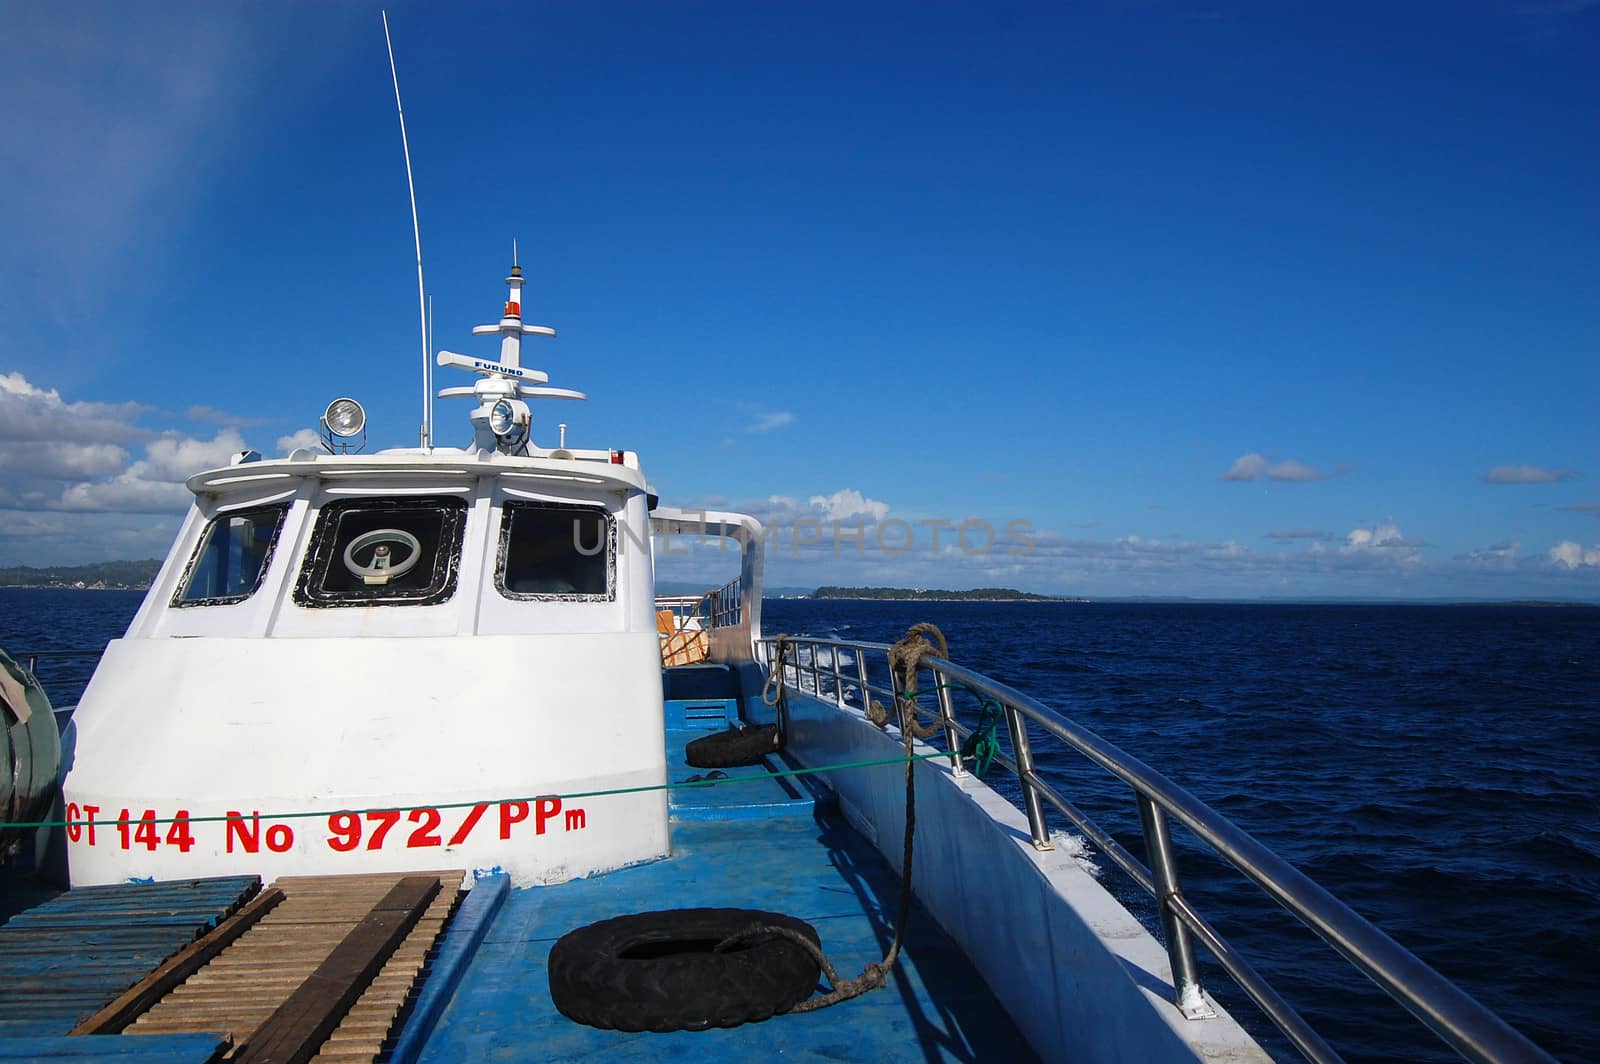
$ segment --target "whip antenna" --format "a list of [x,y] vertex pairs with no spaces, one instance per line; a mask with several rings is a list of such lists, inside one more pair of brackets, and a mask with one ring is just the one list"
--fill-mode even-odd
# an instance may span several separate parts
[[[424,371],[424,384],[425,398],[424,447],[432,448],[432,428],[433,420],[431,415],[433,396],[433,361],[425,358]],[[427,338],[425,352],[431,351],[434,345],[434,317],[433,296],[429,294],[427,300]]]
[[419,320],[421,333],[423,376],[423,398],[421,440],[423,447],[431,447],[431,405],[429,391],[429,344],[420,238],[413,177],[397,75],[386,13],[381,11],[397,105],[410,197],[417,265],[419,302]]

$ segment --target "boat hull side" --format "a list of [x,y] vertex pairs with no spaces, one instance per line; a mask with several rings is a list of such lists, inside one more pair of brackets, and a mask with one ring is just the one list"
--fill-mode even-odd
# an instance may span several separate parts
[[[970,958],[1041,1057],[1045,1060],[1270,1062],[1271,1057],[1219,1006],[1215,1018],[1188,1021],[1174,1007],[1170,969],[1163,946],[1063,848],[1041,853],[1033,848],[1026,818],[1007,799],[970,774],[955,776],[944,759],[918,762],[914,888],[919,899]],[[889,759],[903,755],[899,735],[882,732],[858,714],[791,689],[788,752],[808,767]],[[839,797],[842,812],[898,871],[901,867],[905,804],[904,769],[897,763],[821,774]],[[771,714],[753,698],[746,706]]]

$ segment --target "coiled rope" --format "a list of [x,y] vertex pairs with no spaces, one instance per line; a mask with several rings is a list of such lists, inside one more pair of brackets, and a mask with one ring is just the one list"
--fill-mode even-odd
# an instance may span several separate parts
[[[899,708],[899,724],[903,731],[909,730],[916,738],[927,739],[939,733],[939,724],[923,725],[917,717],[922,708],[917,704],[917,676],[925,659],[931,656],[949,660],[948,644],[940,629],[932,623],[922,622],[912,626],[888,651],[888,659]],[[871,721],[881,729],[886,729],[892,718],[881,703],[868,696],[866,714]],[[925,637],[930,634],[937,640],[937,647]]]

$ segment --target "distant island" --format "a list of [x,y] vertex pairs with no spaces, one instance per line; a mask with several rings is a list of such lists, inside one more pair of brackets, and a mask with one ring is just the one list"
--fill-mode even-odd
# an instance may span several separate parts
[[112,561],[76,566],[60,566],[39,568],[23,566],[0,567],[0,587],[38,587],[106,590],[142,590],[148,588],[163,562],[157,559]]
[[933,601],[1090,601],[1085,599],[1070,599],[1034,594],[1008,588],[981,588],[965,590],[888,588],[884,587],[851,587],[823,586],[813,591],[809,597],[813,599],[864,599]]

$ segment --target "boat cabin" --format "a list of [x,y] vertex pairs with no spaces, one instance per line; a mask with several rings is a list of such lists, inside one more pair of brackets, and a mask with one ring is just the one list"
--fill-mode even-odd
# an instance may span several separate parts
[[[527,398],[582,398],[581,393],[545,387],[546,374],[520,366],[520,338],[554,331],[520,322],[520,272],[514,269],[502,322],[474,330],[503,336],[499,362],[442,352],[437,360],[479,373],[477,385],[440,391],[475,399],[473,444],[350,454],[365,417],[353,400],[337,400],[324,416],[325,446],[267,462],[250,452],[187,481],[194,500],[176,543],[124,637],[111,643],[75,714],[65,785],[70,875],[75,885],[256,871],[263,875],[457,867],[505,870],[520,884],[554,882],[663,856],[669,849],[661,649],[655,606],[650,492],[633,451],[539,447],[530,441]],[[734,642],[723,639],[718,653],[750,656],[752,604]]]

